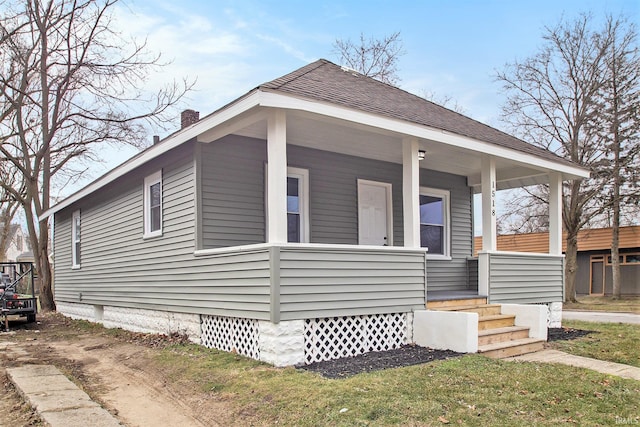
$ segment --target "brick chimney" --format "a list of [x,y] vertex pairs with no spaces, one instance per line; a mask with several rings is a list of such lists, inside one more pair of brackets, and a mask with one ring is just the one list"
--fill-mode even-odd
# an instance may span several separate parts
[[181,129],[183,129],[195,123],[199,120],[199,112],[196,111],[191,109],[186,109],[188,110],[184,110],[181,114]]

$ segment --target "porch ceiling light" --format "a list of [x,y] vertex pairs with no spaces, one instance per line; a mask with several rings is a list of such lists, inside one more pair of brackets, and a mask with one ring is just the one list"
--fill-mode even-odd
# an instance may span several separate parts
[[421,161],[425,159],[426,151],[424,150],[418,150],[418,160]]

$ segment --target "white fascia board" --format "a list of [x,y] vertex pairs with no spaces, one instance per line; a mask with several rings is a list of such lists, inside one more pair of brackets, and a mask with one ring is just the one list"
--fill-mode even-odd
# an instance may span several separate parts
[[305,111],[379,128],[407,135],[430,140],[476,152],[524,163],[547,170],[560,172],[570,177],[589,177],[589,171],[580,167],[562,164],[515,150],[437,129],[400,120],[377,115],[318,101],[312,101],[282,94],[262,91],[260,95],[260,105],[265,107],[282,108]]
[[218,111],[213,113],[190,126],[177,132],[159,144],[150,147],[146,150],[113,169],[104,175],[41,214],[38,219],[45,219],[57,212],[69,206],[78,200],[92,193],[155,158],[215,127],[258,105],[259,97],[259,91],[253,91],[242,98]]

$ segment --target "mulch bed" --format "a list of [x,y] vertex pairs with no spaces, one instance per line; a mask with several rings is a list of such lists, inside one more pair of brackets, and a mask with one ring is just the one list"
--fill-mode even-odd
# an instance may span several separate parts
[[396,349],[385,351],[367,353],[355,356],[313,363],[308,365],[302,365],[297,368],[316,372],[327,378],[344,378],[361,373],[369,372],[397,367],[410,366],[429,362],[437,360],[444,360],[455,357],[459,357],[463,354],[448,350],[436,350],[415,345],[406,345]]
[[548,341],[571,340],[579,338],[595,332],[596,331],[574,329],[572,328],[560,327],[562,328],[548,328]]
[[[313,363],[308,365],[300,365],[296,368],[319,373],[324,377],[333,379],[349,377],[361,373],[420,364],[462,356],[463,354],[448,350],[436,350],[415,345],[406,345],[397,349],[378,352],[372,352],[355,356]],[[595,332],[563,327],[561,328],[548,328],[548,341],[569,340],[576,339]]]

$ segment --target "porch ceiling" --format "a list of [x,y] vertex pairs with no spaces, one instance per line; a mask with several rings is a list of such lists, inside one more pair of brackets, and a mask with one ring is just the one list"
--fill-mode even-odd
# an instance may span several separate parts
[[[378,128],[356,124],[343,120],[296,111],[288,111],[287,116],[287,143],[294,145],[402,164],[402,139],[405,135]],[[419,147],[427,152],[425,160],[420,162],[419,167],[468,177],[468,185],[473,187],[475,192],[480,192],[481,152],[465,149],[426,139],[419,139]],[[496,158],[496,175],[498,189],[514,188],[548,182],[546,175],[547,171],[533,168],[527,164],[503,158]],[[259,120],[234,131],[233,134],[261,139],[267,139],[267,122],[265,116],[257,116]]]

